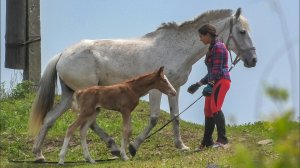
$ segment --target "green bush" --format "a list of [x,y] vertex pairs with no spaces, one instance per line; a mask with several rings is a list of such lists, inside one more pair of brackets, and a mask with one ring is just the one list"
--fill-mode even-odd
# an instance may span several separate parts
[[24,81],[20,83],[19,83],[13,88],[11,93],[11,97],[17,99],[26,97],[25,96],[25,95],[33,92],[33,82],[29,81]]
[[[293,120],[293,110],[285,110],[285,112],[281,111],[282,115],[278,117],[273,121],[268,124],[265,124],[266,130],[270,130],[270,134],[273,142],[271,145],[274,147],[272,152],[277,154],[275,157],[271,158],[267,155],[269,151],[265,151],[262,146],[251,148],[245,146],[241,144],[235,146],[236,151],[231,161],[234,167],[255,168],[257,167],[262,168],[298,168],[300,165],[300,140],[299,129],[300,123]],[[283,105],[288,98],[288,93],[286,89],[278,87],[270,87],[266,86],[265,89],[266,95],[273,101],[277,104]],[[280,106],[278,109],[282,109]]]
[[7,96],[7,94],[5,88],[5,82],[1,82],[0,85],[0,100],[6,98]]
[[264,151],[262,146],[257,146],[256,149],[250,148],[243,145],[239,144],[235,146],[236,152],[232,159],[232,164],[234,167],[255,168],[259,167],[260,168],[281,168],[285,167],[290,168],[298,168],[300,164],[300,154],[299,147],[300,149],[299,134],[299,129],[300,123],[291,120],[293,115],[292,111],[287,111],[285,114],[279,117],[272,122],[269,123],[269,125],[266,125],[267,129],[271,131],[271,135],[273,142],[271,145],[273,145],[273,152],[277,154],[276,158],[269,158],[268,151]]

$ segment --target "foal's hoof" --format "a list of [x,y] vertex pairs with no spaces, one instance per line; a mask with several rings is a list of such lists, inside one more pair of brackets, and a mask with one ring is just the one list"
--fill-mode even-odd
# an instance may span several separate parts
[[60,158],[58,164],[59,165],[64,165],[64,159]]
[[129,151],[132,157],[134,157],[136,154],[136,150],[134,146],[130,143],[129,146]]
[[121,154],[121,158],[123,161],[127,161],[131,159],[124,153],[125,154]]
[[96,163],[96,161],[92,159],[88,159],[86,160],[92,164]]
[[42,163],[46,162],[45,158],[40,158],[38,159],[37,159],[33,162],[36,163]]

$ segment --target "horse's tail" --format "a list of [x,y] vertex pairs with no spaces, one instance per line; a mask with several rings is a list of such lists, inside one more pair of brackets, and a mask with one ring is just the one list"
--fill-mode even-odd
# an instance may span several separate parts
[[31,135],[35,136],[39,131],[42,125],[44,119],[48,111],[50,111],[53,106],[54,102],[55,95],[55,91],[57,78],[57,74],[56,65],[61,55],[62,54],[58,54],[51,59],[46,68],[43,74],[39,83],[39,87],[36,95],[34,103],[33,103],[30,115],[28,127],[28,133]]

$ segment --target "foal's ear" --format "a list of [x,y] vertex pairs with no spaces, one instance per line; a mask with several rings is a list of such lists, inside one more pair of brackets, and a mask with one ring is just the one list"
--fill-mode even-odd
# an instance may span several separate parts
[[165,66],[161,66],[158,71],[158,75],[160,76],[163,75],[164,67]]

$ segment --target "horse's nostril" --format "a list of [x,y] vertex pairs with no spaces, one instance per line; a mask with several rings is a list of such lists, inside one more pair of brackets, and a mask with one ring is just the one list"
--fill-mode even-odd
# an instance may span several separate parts
[[257,62],[257,58],[253,58],[253,63],[256,63]]

